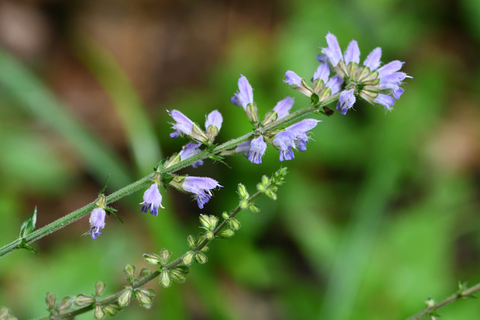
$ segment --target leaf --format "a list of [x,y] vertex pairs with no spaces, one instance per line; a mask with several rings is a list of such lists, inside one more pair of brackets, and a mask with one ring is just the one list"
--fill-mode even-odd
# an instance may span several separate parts
[[23,223],[20,230],[19,237],[19,238],[23,238],[28,235],[32,233],[35,230],[37,217],[37,208],[36,206],[33,212]]

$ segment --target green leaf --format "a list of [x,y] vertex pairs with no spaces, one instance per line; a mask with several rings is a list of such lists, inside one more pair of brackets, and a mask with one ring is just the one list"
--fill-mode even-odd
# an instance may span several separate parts
[[37,208],[36,206],[33,212],[23,223],[20,230],[19,237],[19,238],[23,238],[33,232],[35,229],[37,218]]

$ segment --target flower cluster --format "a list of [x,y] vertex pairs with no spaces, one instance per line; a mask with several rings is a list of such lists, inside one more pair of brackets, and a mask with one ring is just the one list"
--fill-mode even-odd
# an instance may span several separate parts
[[[367,57],[361,66],[360,63],[360,50],[356,41],[352,40],[343,55],[336,37],[329,32],[326,37],[328,47],[321,50],[323,55],[318,55],[317,59],[321,63],[312,79],[314,85],[313,89],[308,86],[304,80],[292,71],[287,71],[285,82],[291,85],[296,90],[309,97],[314,93],[318,94],[321,101],[341,91],[336,109],[344,115],[352,108],[356,101],[357,95],[371,104],[380,104],[390,111],[396,99],[398,100],[404,91],[401,87],[403,79],[410,78],[406,73],[398,71],[403,67],[403,62],[396,60],[380,67],[381,48],[375,48]],[[330,65],[337,74],[328,81],[336,84],[325,85],[331,92],[326,91],[323,86],[329,76]],[[345,84],[343,91],[340,87]]]

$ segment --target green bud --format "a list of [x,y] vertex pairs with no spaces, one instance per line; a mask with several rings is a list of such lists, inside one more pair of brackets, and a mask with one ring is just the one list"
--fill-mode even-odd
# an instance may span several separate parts
[[0,319],[3,319],[7,317],[10,313],[10,309],[9,309],[6,307],[1,307],[0,310]]
[[197,238],[197,242],[196,244],[197,246],[203,243],[206,239],[206,238],[205,234],[201,233],[202,234],[199,234]]
[[258,183],[256,187],[258,191],[263,193],[264,191],[265,193],[266,188],[263,184],[259,183]]
[[72,307],[72,304],[73,302],[71,297],[65,297],[60,303],[57,309],[59,311],[67,310],[68,309]]
[[197,263],[201,264],[205,264],[208,260],[208,258],[204,253],[200,252],[196,252],[195,255],[195,259]]
[[115,316],[117,314],[120,309],[119,309],[118,305],[114,304],[110,304],[108,305],[103,307],[104,312],[108,315],[111,316]]
[[183,264],[185,264],[187,266],[191,264],[193,260],[194,256],[194,253],[191,251],[187,252],[183,257],[182,260]]
[[152,271],[150,269],[146,268],[142,268],[138,277],[139,280],[144,278],[152,274]]
[[248,192],[246,188],[243,184],[239,183],[241,184],[238,184],[238,193],[241,199],[247,199],[249,196]]
[[215,239],[214,238],[215,236],[213,232],[211,231],[207,231],[205,234],[206,238],[209,240]]
[[426,307],[431,307],[435,305],[435,302],[433,298],[429,297],[425,302],[425,304],[428,306]]
[[248,208],[251,212],[256,213],[257,213],[261,210],[259,208],[252,203],[253,204],[250,204]]
[[229,215],[226,211],[222,213],[222,217],[226,220],[227,220],[231,217]]
[[131,301],[133,293],[133,290],[130,288],[126,288],[123,292],[119,297],[118,299],[118,303],[120,306],[121,307],[125,307],[129,305]]
[[126,277],[127,282],[131,283],[135,276],[135,266],[130,264],[128,264],[124,266],[123,270]]
[[189,247],[192,248],[196,247],[195,246],[195,238],[191,235],[190,234],[187,238],[187,242]]
[[169,287],[171,284],[171,280],[169,272],[170,271],[166,269],[162,269],[159,277],[159,281],[161,285],[165,288]]
[[207,246],[205,246],[201,248],[200,251],[201,252],[208,252],[209,251],[209,247]]
[[231,229],[225,229],[223,230],[219,233],[219,237],[225,238],[229,238],[235,235],[234,231]]
[[265,175],[263,175],[261,179],[261,182],[263,186],[267,187],[270,183],[269,178]]
[[80,294],[76,296],[75,300],[75,304],[78,306],[83,306],[92,304],[96,300],[92,297],[91,297],[81,294]]
[[166,249],[162,249],[160,252],[160,257],[161,261],[163,264],[167,262],[169,259],[171,255],[171,252],[170,251]]
[[105,316],[105,311],[104,313],[103,309],[101,305],[96,305],[94,311],[94,315],[95,319],[103,319]]
[[277,195],[276,194],[273,190],[269,189],[265,192],[265,194],[266,196],[273,200],[276,200],[277,199]]
[[149,254],[144,254],[143,256],[146,262],[153,265],[159,265],[161,260],[160,256],[159,256],[156,254],[151,253]]
[[152,304],[152,297],[150,297],[150,294],[147,289],[140,288],[135,291],[135,296],[136,294],[137,299],[142,307],[146,309],[150,309]]
[[218,222],[218,218],[216,216],[210,215],[205,215],[201,214],[199,217],[201,223],[203,228],[204,227],[207,230],[213,230],[216,226]]
[[228,222],[229,227],[233,230],[236,231],[240,229],[241,225],[241,224],[238,219],[234,218],[231,218]]
[[54,293],[48,292],[45,297],[45,299],[48,311],[49,310],[53,310],[55,308],[56,300],[56,295]]
[[189,268],[186,266],[179,266],[174,268],[173,268],[170,273],[171,278],[178,283],[183,283],[186,281],[186,277],[189,272]]
[[101,281],[97,281],[95,284],[95,293],[97,296],[101,296],[103,293],[105,289],[106,285]]
[[248,201],[246,200],[241,200],[239,204],[240,208],[243,210],[247,208],[248,206]]

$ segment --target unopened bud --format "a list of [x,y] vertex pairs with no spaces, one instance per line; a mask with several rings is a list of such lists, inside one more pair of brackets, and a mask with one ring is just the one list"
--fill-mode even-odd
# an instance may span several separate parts
[[129,283],[134,279],[135,275],[135,266],[130,264],[128,264],[124,266],[123,270],[126,277],[127,282],[129,282]]
[[142,268],[138,277],[139,280],[144,278],[152,274],[152,271],[150,269],[146,268]]
[[273,200],[276,200],[277,199],[277,195],[276,194],[273,190],[270,189],[266,191],[265,194],[268,197]]
[[222,213],[222,217],[226,220],[228,220],[230,217],[228,213],[228,211],[227,213],[226,211]]
[[81,294],[80,294],[76,296],[75,300],[75,304],[78,306],[83,306],[92,304],[96,300],[92,297]]
[[160,252],[160,258],[162,263],[166,263],[169,259],[171,255],[171,252],[170,251],[166,249],[162,249]]
[[220,237],[225,238],[229,238],[235,235],[234,231],[231,229],[225,229],[223,230],[219,233],[219,235]]
[[253,204],[250,204],[248,208],[251,212],[256,213],[257,213],[261,210],[259,208],[252,203]]
[[48,309],[51,310],[53,310],[55,308],[56,300],[56,295],[54,293],[48,292],[45,297],[46,304]]
[[65,297],[60,303],[57,309],[59,311],[67,310],[67,309],[71,308],[72,304],[72,298],[70,297]]
[[265,185],[261,184],[263,183],[258,183],[256,187],[259,192],[265,192],[266,188]]
[[162,269],[160,274],[159,281],[161,285],[165,288],[169,287],[171,285],[171,281],[169,273],[169,270],[165,269]]
[[191,264],[193,260],[194,256],[194,253],[191,251],[187,252],[183,257],[182,260],[183,264],[187,265],[187,266]]
[[266,175],[263,175],[261,179],[261,182],[264,186],[268,186],[270,184],[269,179]]
[[143,289],[137,289],[135,292],[135,294],[139,303],[142,307],[146,309],[150,309],[152,304],[152,299],[150,296],[149,292],[145,289],[141,288]]
[[95,293],[97,296],[101,296],[103,293],[106,287],[105,283],[101,281],[97,281],[95,284]]
[[157,265],[160,264],[161,258],[156,254],[151,253],[149,254],[144,254],[143,256],[146,262],[153,265]]
[[192,248],[196,247],[195,246],[195,238],[191,235],[190,234],[187,238],[187,242],[189,247]]
[[177,267],[176,267],[171,270],[170,275],[172,279],[173,280],[179,283],[183,283],[186,281],[186,277],[189,272],[189,268],[186,266],[179,266]]
[[238,193],[241,199],[247,199],[249,196],[249,194],[246,188],[243,184],[239,183],[241,184],[238,184]]
[[94,311],[94,315],[95,319],[103,319],[105,317],[105,313],[101,305],[96,305]]
[[248,206],[248,201],[246,200],[241,200],[239,204],[240,208],[243,210],[247,208]]
[[213,232],[211,231],[207,231],[205,234],[206,238],[209,240],[215,239],[214,238],[215,236]]
[[130,288],[126,288],[123,292],[119,297],[118,299],[118,303],[121,307],[125,307],[129,305],[131,301],[133,293],[133,290]]
[[201,264],[205,264],[208,260],[208,258],[204,253],[200,252],[196,252],[195,255],[195,259],[197,263]]
[[239,230],[241,226],[241,224],[238,219],[234,218],[230,218],[232,219],[229,219],[228,224],[231,229],[235,231]]
[[118,312],[120,309],[118,305],[114,304],[110,304],[108,305],[103,307],[103,309],[106,314],[110,316],[115,316]]

